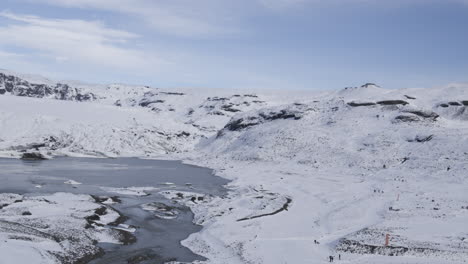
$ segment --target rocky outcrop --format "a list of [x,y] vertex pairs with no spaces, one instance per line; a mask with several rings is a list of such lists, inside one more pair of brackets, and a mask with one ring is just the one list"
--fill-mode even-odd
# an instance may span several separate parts
[[401,246],[386,246],[365,244],[354,240],[342,239],[339,244],[336,250],[344,252],[352,253],[357,254],[371,254],[391,256],[417,255],[442,255],[445,251],[428,248],[413,248]]
[[395,117],[395,122],[417,122],[422,120],[416,116],[408,115],[399,115]]
[[45,84],[39,84],[31,83],[18,77],[12,75],[8,75],[0,72],[0,95],[10,94],[10,95],[27,97],[42,98],[50,98],[59,100],[80,101],[90,101],[98,99],[93,93],[84,92],[81,89],[72,87],[67,84],[57,83],[55,85]]
[[347,104],[352,107],[368,106],[373,106],[377,104],[373,102],[361,102],[351,101],[353,102],[348,102]]
[[352,107],[367,106],[372,106],[376,105],[389,106],[401,105],[405,105],[409,104],[409,103],[403,100],[381,100],[383,101],[373,102],[366,102],[352,101],[347,103],[348,105]]
[[405,105],[409,104],[409,103],[403,100],[385,100],[381,101],[378,101],[377,104],[382,105]]
[[[250,114],[235,117],[225,126],[223,130],[234,131],[239,131],[249,127],[255,126],[264,123],[276,120],[282,119],[286,119],[297,120],[301,119],[304,113],[304,109],[305,105],[294,105],[291,107],[289,107],[277,109],[278,108],[255,112]],[[222,135],[222,131],[218,135],[218,136]]]
[[408,142],[415,142],[422,143],[431,141],[433,139],[434,135],[424,136],[418,136],[420,135],[417,136],[413,139],[409,139]]
[[441,115],[447,118],[452,119],[464,120],[468,120],[468,101],[466,100],[461,100],[459,101],[454,101],[442,102],[436,105],[434,109],[436,111]]
[[403,112],[413,114],[420,117],[421,117],[425,119],[430,119],[434,121],[438,118],[439,118],[439,115],[436,113],[431,111],[417,110],[407,110]]
[[21,157],[21,159],[26,160],[46,160],[47,158],[43,155],[41,153],[35,152],[26,152],[28,153],[24,153]]

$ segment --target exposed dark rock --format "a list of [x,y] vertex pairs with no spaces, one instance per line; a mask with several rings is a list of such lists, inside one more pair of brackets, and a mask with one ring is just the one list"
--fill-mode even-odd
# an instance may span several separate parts
[[357,254],[373,254],[391,256],[401,256],[411,254],[411,255],[418,254],[426,255],[431,254],[438,254],[444,251],[428,248],[416,248],[418,247],[411,248],[400,246],[381,246],[365,244],[353,240],[341,239],[336,249],[338,251],[339,251]]
[[92,214],[94,215],[91,215],[84,218],[89,222],[99,221],[100,220],[100,216],[96,214]]
[[32,152],[27,152],[22,155],[21,159],[26,160],[45,160],[48,159],[41,154],[41,153]]
[[185,93],[173,92],[161,92],[161,94],[172,95],[176,95],[180,96],[185,95]]
[[117,212],[119,215],[119,216],[115,221],[108,224],[110,226],[118,226],[123,223],[129,219],[130,218],[124,215],[120,212],[114,208],[112,209]]
[[177,137],[187,137],[191,135],[190,133],[183,131],[181,133],[177,134],[176,133]]
[[433,135],[429,135],[431,136],[416,136],[414,140],[408,140],[408,142],[415,142],[422,143],[430,141],[433,139]]
[[59,100],[80,101],[91,101],[98,98],[92,93],[85,92],[81,89],[72,87],[66,84],[58,83],[54,85],[44,84],[39,84],[31,83],[18,77],[1,73],[0,74],[0,85],[3,85],[4,88],[0,90],[0,94],[4,94],[8,93],[12,95],[18,96],[29,97],[41,98],[45,97],[52,98]]
[[218,115],[222,116],[226,115],[222,112],[218,111],[214,111],[209,113],[211,115]]
[[117,196],[111,196],[110,199],[115,203],[121,203],[122,202],[120,198]]
[[277,112],[272,111],[268,113],[261,113],[259,114],[263,119],[268,120],[287,119],[293,119],[297,120],[301,118],[303,116],[298,115],[298,113],[296,112],[291,112],[287,110],[284,109]]
[[384,100],[382,101],[378,101],[377,104],[384,105],[406,105],[409,103],[403,100]]
[[207,101],[224,101],[229,100],[229,98],[221,97],[209,97],[208,96]]
[[407,95],[404,95],[407,99],[414,100],[417,98]]
[[99,203],[103,203],[111,199],[112,202],[117,203],[121,203],[121,201],[119,197],[117,196],[108,197],[106,196],[99,196],[91,195],[91,196],[95,201],[95,202]]
[[233,109],[233,105],[224,105],[220,108],[222,108],[222,110],[230,112],[240,112],[241,110],[234,108]]
[[468,100],[464,100],[460,102],[465,106],[468,106]]
[[137,240],[137,238],[131,233],[130,232],[118,229],[114,229],[118,234],[118,236],[119,242],[123,244],[124,245],[129,245],[134,244]]
[[139,102],[139,106],[144,107],[146,107],[152,104],[159,103],[163,103],[166,101],[162,100],[152,100],[144,99]]
[[435,121],[439,116],[437,113],[430,111],[425,111],[413,110],[409,110],[407,111],[403,111],[406,113],[410,113],[427,119],[431,119]]
[[95,214],[101,216],[107,214],[107,208],[104,206],[101,207],[95,210]]
[[40,150],[38,149],[40,148],[46,147],[46,144],[44,143],[39,143],[37,144],[32,144],[31,147],[32,148],[36,150]]
[[415,122],[422,121],[416,116],[402,115],[398,115],[400,116],[395,117],[395,121],[402,122]]
[[449,105],[444,103],[443,103],[438,106],[445,108],[449,107]]
[[361,86],[363,88],[367,88],[371,86],[379,87],[380,89],[380,86],[379,86],[374,83],[367,83]]
[[372,106],[377,104],[373,102],[355,102],[353,101],[351,102],[346,103],[350,106],[354,107],[365,106]]
[[27,211],[26,211],[21,214],[24,216],[30,216],[33,214],[31,212]]
[[286,201],[281,208],[271,213],[264,214],[248,217],[242,218],[237,220],[238,222],[242,221],[251,220],[256,218],[260,218],[262,217],[275,215],[281,212],[286,211],[287,211],[289,207],[292,202],[292,199],[290,198],[286,198]]
[[[226,130],[233,131],[237,131],[269,121],[281,119],[291,119],[298,120],[302,118],[302,112],[296,109],[282,109],[278,111],[276,110],[267,111],[258,113],[258,116],[252,116],[246,117],[236,118],[230,121],[224,128]],[[222,135],[221,130],[218,134],[218,137]]]
[[14,240],[27,241],[33,241],[33,238],[27,236],[15,235],[10,235],[9,234],[8,239]]
[[242,118],[238,119],[237,119],[230,122],[225,126],[225,129],[232,131],[238,131],[248,127],[253,126],[259,124],[258,122],[254,122],[244,123],[244,119]]
[[74,264],[86,264],[92,261],[105,255],[105,253],[104,249],[94,246],[92,247],[86,247],[79,253],[63,255],[60,255],[56,253],[50,252],[50,254],[54,255],[59,261],[59,263]]
[[448,105],[453,106],[461,106],[462,104],[458,102],[448,102]]

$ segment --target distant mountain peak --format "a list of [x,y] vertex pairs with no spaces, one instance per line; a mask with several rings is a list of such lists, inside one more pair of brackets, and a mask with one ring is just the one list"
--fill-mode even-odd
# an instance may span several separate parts
[[367,83],[363,85],[362,84],[361,88],[370,88],[372,87],[381,88],[380,86],[374,83]]

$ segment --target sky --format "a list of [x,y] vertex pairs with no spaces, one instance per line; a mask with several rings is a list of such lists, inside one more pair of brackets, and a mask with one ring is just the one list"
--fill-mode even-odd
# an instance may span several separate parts
[[311,90],[336,89],[373,82],[387,88],[430,87],[456,82],[468,82],[468,0],[2,0],[0,11],[0,68],[26,73],[35,73],[58,80],[78,80],[90,83],[122,83],[148,85],[167,88],[182,87]]

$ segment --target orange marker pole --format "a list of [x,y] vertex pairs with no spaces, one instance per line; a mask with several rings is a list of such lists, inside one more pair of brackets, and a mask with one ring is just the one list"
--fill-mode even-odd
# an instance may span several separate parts
[[389,246],[389,242],[390,236],[389,234],[386,234],[385,242],[385,246]]

